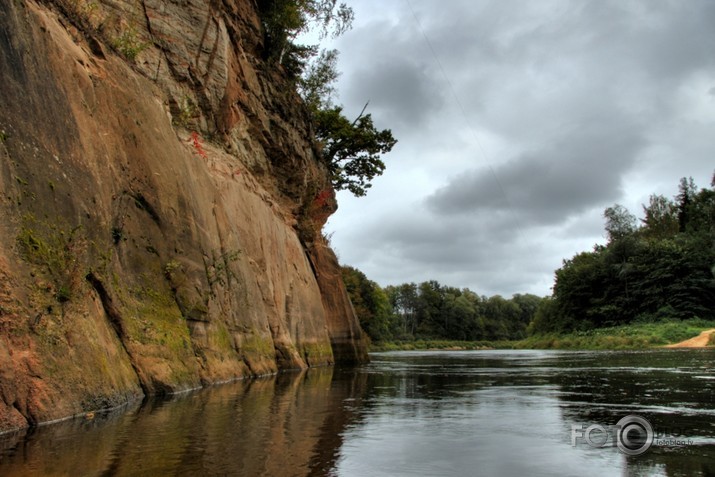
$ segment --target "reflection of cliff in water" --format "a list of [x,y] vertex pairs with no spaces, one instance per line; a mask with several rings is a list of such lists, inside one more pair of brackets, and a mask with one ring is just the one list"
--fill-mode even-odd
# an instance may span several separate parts
[[365,374],[338,370],[328,367],[234,383],[174,397],[171,401],[159,400],[147,402],[142,408],[74,420],[28,431],[12,437],[0,437],[0,472],[3,476],[36,475],[235,475],[325,475],[334,465],[341,449],[344,429],[355,421],[356,414],[351,404],[366,392]]

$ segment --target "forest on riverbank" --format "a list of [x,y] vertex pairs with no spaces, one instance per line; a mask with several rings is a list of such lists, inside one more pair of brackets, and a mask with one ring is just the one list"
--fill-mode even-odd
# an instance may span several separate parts
[[638,347],[664,344],[685,339],[715,324],[715,176],[710,188],[698,188],[692,179],[681,178],[678,194],[672,199],[661,195],[651,195],[640,219],[618,203],[604,211],[607,243],[564,260],[562,267],[556,270],[552,296],[543,297],[527,294],[515,294],[511,298],[482,296],[472,290],[443,285],[435,280],[382,287],[355,267],[342,266],[343,278],[362,326],[374,343],[411,343],[413,347],[428,347],[440,340],[445,347],[456,342],[472,342],[472,346],[531,347]]

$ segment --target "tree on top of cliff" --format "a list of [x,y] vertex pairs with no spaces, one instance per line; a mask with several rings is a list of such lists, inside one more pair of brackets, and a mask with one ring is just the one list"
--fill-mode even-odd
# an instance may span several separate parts
[[337,190],[348,190],[358,197],[363,196],[371,186],[370,181],[384,172],[385,165],[380,156],[389,152],[397,142],[389,129],[379,130],[375,127],[371,115],[365,113],[366,105],[356,119],[351,122],[343,113],[343,107],[332,104],[332,96],[335,92],[334,83],[339,76],[336,65],[338,54],[337,50],[324,50],[308,67],[298,83],[299,91],[311,112],[315,128],[316,136],[322,147],[322,159],[330,170],[333,187]]
[[267,60],[281,63],[288,73],[294,76],[299,76],[308,59],[314,56],[318,49],[314,46],[296,44],[295,40],[299,35],[317,27],[321,39],[330,36],[336,37],[343,33],[351,28],[354,15],[353,10],[343,3],[338,4],[336,0],[258,0],[258,6],[265,33],[265,56]]
[[266,58],[281,65],[289,76],[296,76],[299,92],[311,113],[315,129],[316,138],[322,147],[322,159],[330,171],[333,188],[337,190],[348,190],[357,196],[364,196],[371,186],[370,181],[383,173],[385,166],[380,157],[391,150],[397,142],[389,129],[379,130],[375,127],[371,115],[365,113],[365,108],[353,122],[343,114],[343,107],[332,104],[332,97],[335,91],[334,84],[339,76],[337,69],[338,50],[323,50],[316,58],[317,46],[298,45],[293,42],[299,34],[318,27],[320,37],[340,35],[350,28],[353,20],[353,11],[344,4],[337,4],[337,0],[259,0],[259,7],[266,37]]
[[336,106],[330,108],[312,111],[316,129],[316,136],[322,145],[322,157],[330,171],[333,187],[337,190],[347,189],[356,196],[364,196],[371,186],[370,181],[383,173],[385,166],[384,162],[380,159],[381,155],[389,152],[397,142],[389,129],[379,131],[374,125],[370,114],[364,114],[364,111],[352,122],[342,114],[342,107]]

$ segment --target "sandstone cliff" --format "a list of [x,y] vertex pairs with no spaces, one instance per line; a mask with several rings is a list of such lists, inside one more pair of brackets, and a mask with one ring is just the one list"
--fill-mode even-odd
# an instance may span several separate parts
[[366,344],[342,284],[336,258],[319,232],[336,205],[325,168],[319,163],[305,111],[280,69],[263,63],[261,26],[253,0],[9,0],[0,2],[0,406],[0,431],[121,404],[147,393],[175,392],[212,383],[293,368],[366,360]]

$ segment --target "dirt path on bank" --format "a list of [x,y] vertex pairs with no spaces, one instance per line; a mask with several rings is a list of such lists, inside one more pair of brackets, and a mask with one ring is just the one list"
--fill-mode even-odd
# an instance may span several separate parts
[[708,343],[711,334],[715,333],[715,329],[712,329],[701,332],[698,336],[681,342],[668,345],[664,346],[667,348],[697,348],[706,347]]

